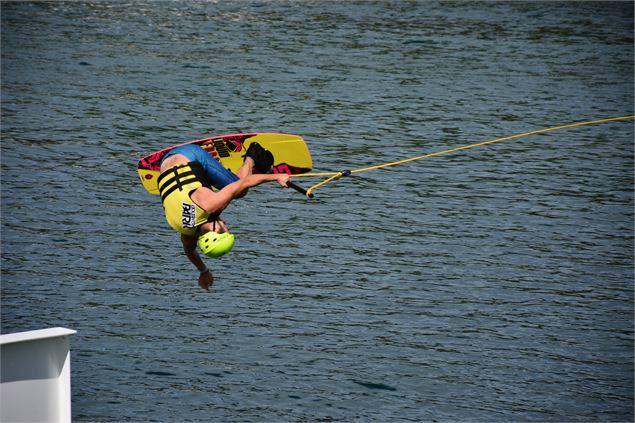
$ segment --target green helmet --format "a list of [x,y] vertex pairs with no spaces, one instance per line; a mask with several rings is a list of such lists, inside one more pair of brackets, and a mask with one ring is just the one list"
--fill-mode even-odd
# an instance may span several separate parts
[[233,234],[226,232],[220,234],[212,231],[202,234],[198,239],[198,246],[204,254],[210,257],[218,258],[230,251],[234,245],[235,239]]

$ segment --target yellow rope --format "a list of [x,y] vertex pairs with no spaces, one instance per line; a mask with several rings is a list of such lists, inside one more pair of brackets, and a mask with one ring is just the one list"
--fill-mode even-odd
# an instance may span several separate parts
[[490,140],[458,147],[401,160],[382,164],[368,167],[360,168],[348,171],[334,172],[327,172],[311,173],[294,175],[293,178],[302,177],[306,177],[329,176],[329,178],[313,186],[307,190],[307,197],[311,194],[313,190],[337,178],[351,174],[384,168],[440,155],[504,141],[541,133],[574,127],[589,125],[628,119],[635,119],[635,115],[628,115],[626,116],[617,117],[574,123],[532,131],[510,136]]
[[[332,176],[325,180],[319,183],[314,185],[308,189],[306,195],[309,199],[311,195],[313,190],[335,179],[344,175],[344,173],[342,172],[337,172],[332,175]],[[299,175],[294,175],[297,176]]]

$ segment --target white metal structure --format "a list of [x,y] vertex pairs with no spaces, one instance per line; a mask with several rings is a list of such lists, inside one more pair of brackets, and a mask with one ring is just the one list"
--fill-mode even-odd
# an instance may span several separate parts
[[69,349],[69,336],[77,332],[73,330],[59,327],[11,334],[0,335],[0,422],[71,422],[70,356]]

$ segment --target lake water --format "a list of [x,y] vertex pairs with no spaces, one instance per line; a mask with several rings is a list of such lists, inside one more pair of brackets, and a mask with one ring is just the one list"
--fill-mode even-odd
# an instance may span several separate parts
[[[633,421],[633,120],[628,120],[551,132],[338,179],[316,190],[314,201],[270,184],[252,190],[223,214],[238,239],[233,252],[219,261],[207,260],[217,279],[210,293],[197,288],[197,273],[182,254],[178,237],[165,223],[159,198],[143,191],[135,171],[139,157],[180,142],[225,133],[271,131],[299,134],[308,141],[316,170],[334,171],[373,165],[499,137],[574,122],[633,114],[633,2],[437,2],[230,1],[226,2],[2,2],[2,333],[56,326],[72,327],[72,408],[75,421]],[[321,179],[297,179],[306,186]]]

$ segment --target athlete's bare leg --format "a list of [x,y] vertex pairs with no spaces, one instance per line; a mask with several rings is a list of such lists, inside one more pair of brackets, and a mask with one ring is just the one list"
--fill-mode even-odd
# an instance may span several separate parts
[[243,163],[236,173],[237,176],[241,179],[245,178],[247,176],[253,174],[253,170],[255,166],[255,163],[253,159],[249,157],[246,157]]

